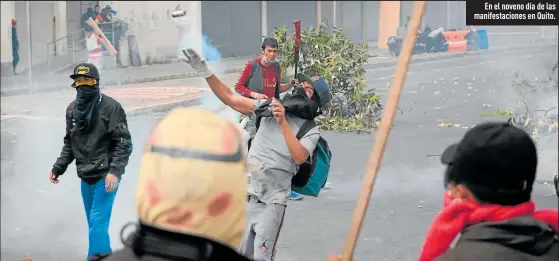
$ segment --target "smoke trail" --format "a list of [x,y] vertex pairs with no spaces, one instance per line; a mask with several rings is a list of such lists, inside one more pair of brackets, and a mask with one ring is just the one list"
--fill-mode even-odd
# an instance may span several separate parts
[[[222,116],[234,122],[239,122],[240,118],[240,113],[223,104],[213,93],[208,93],[202,97],[201,102],[201,107],[212,111],[216,112]],[[224,73],[223,63],[221,62],[222,56],[219,50],[212,45],[210,40],[207,36],[203,35],[202,38],[202,50],[204,58],[209,61],[213,68],[217,76],[222,76],[223,71]]]
[[[226,118],[238,123],[240,119],[240,114],[224,104],[211,92],[207,92],[200,98],[200,107],[217,113]],[[224,65],[222,61],[222,54],[217,48],[213,46],[211,39],[204,34],[201,35],[202,41],[202,50],[198,50],[206,60],[210,62],[215,74],[220,77],[224,71]],[[178,56],[183,56],[182,49],[191,48],[198,49],[194,41],[199,37],[192,33],[192,30],[189,30],[189,15],[177,18],[174,20],[180,30],[181,38],[181,42],[177,51]],[[204,87],[208,87],[205,82]]]

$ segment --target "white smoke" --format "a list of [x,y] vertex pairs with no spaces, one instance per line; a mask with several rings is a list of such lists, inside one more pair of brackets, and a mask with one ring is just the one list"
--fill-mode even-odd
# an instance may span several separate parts
[[[225,69],[222,63],[222,56],[219,50],[211,44],[211,40],[205,34],[197,35],[189,28],[192,23],[188,14],[184,16],[175,18],[174,20],[179,30],[181,42],[177,51],[177,55],[181,57],[185,56],[182,52],[183,49],[192,48],[200,53],[206,60],[210,62],[215,74],[222,79],[223,74]],[[206,92],[200,99],[200,107],[219,114],[224,117],[234,122],[240,122],[240,113],[223,104],[212,92]],[[207,84],[203,83],[201,87],[208,88]],[[199,46],[201,40],[201,50]]]

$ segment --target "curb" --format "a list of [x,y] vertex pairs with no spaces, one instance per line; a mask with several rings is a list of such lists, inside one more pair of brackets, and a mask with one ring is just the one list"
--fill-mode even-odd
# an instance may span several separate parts
[[[468,57],[472,57],[486,55],[492,55],[502,53],[506,53],[510,51],[515,51],[525,49],[529,47],[532,49],[543,49],[557,46],[557,44],[550,44],[543,44],[535,46],[533,45],[513,46],[505,48],[500,48],[487,50],[469,51],[470,52],[457,53],[445,54],[437,56],[419,56],[411,59],[410,64],[422,63],[427,62],[449,59],[455,58]],[[396,65],[397,59],[395,60],[378,62],[378,63],[367,64],[363,67],[366,69],[371,69],[392,67]]]
[[184,100],[182,101],[173,102],[152,106],[148,106],[136,109],[134,109],[126,111],[127,116],[133,117],[134,116],[143,115],[153,113],[166,112],[171,110],[177,107],[188,107],[200,105],[200,99],[201,98],[197,97],[196,98]]
[[[456,58],[472,56],[490,55],[527,48],[536,49],[548,48],[557,46],[557,43],[546,43],[537,46],[531,45],[514,46],[485,50],[475,51],[460,53],[455,53],[443,54],[435,56],[422,56],[420,53],[417,57],[413,57],[409,64],[414,64]],[[162,81],[169,80],[173,80],[198,77],[195,72],[187,72],[185,73],[138,78],[134,79],[116,80],[107,80],[105,88],[114,88],[122,85],[137,84]],[[374,63],[365,64],[363,69],[371,69],[392,67],[397,64],[397,58],[389,61],[381,61]],[[5,90],[1,91],[3,96],[10,96],[24,94],[28,94],[30,90],[22,88],[23,89]],[[56,84],[58,85],[44,86],[39,89],[34,91],[34,93],[40,93],[56,91],[61,89],[61,84]],[[229,68],[223,70],[222,75],[225,74],[240,73],[243,68]]]
[[[523,46],[515,46],[504,48],[485,50],[446,54],[438,56],[432,56],[412,58],[411,63],[418,63],[449,59],[463,57],[473,56],[490,55],[505,52],[505,53],[511,50],[524,49],[528,47],[534,48],[534,45],[525,45]],[[132,79],[121,81],[119,83],[125,85],[128,84],[137,84],[151,82],[170,80],[198,77],[195,72],[194,72],[180,74],[170,75],[152,77],[148,77],[137,79]],[[397,59],[396,60],[386,61],[375,63],[371,63],[364,65],[364,69],[370,69],[391,67],[396,65]],[[223,70],[222,74],[240,73],[243,68],[231,68]],[[544,48],[555,47],[557,44],[543,44],[537,46],[538,49]],[[107,81],[107,87],[118,86],[119,81]]]
[[[177,101],[161,104],[143,107],[129,110],[125,110],[127,117],[130,117],[154,113],[164,112],[169,111],[177,107],[188,107],[200,105],[200,97],[194,97],[194,98]],[[5,113],[1,115],[0,120],[1,121],[13,119],[26,118],[33,118],[38,116],[34,116],[21,112],[15,113]],[[37,117],[40,118],[51,118],[49,117]],[[59,118],[63,119],[62,117]]]
[[[199,75],[195,72],[186,72],[188,73],[175,74],[159,76],[145,77],[144,78],[128,79],[120,81],[114,80],[106,81],[106,88],[113,88],[120,85],[127,85],[154,82],[172,80],[190,78],[195,78]],[[230,68],[225,70],[220,74],[225,74],[240,73],[243,68]]]
[[[146,77],[133,79],[117,80],[109,80],[105,82],[106,86],[104,88],[117,88],[121,85],[125,85],[146,83],[162,81],[171,80],[191,78],[199,77],[196,72],[185,72],[187,73],[176,74],[157,76]],[[24,94],[29,94],[29,90],[26,88],[20,88],[22,89],[2,90],[2,96],[12,96]],[[62,90],[60,83],[55,85],[45,86],[41,86],[41,89],[34,90],[33,94],[39,93],[43,93]],[[225,74],[240,73],[243,68],[231,68],[225,69],[220,74]]]

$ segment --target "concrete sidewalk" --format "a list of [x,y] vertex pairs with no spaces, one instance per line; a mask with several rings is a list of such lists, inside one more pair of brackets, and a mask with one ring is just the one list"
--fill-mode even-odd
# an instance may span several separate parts
[[[193,106],[198,105],[201,97],[206,94],[210,95],[208,86],[203,79],[196,77],[173,82],[172,84],[160,83],[130,85],[119,88],[110,88],[102,89],[101,92],[110,96],[119,101],[126,111],[128,116],[131,116],[153,112],[166,111],[179,106]],[[75,90],[67,86],[66,90],[22,95],[18,95],[2,97],[1,106],[1,120],[6,120],[16,118],[56,120],[63,120],[65,111],[67,107],[75,98]],[[220,77],[227,85],[232,87],[237,77],[236,74],[227,74]]]
[[[528,49],[532,49],[543,48],[551,46],[557,46],[558,42],[548,41],[543,41],[538,43],[522,44],[518,44],[516,45],[512,44],[491,48],[493,49],[453,53],[430,53],[413,55],[410,64],[417,63],[429,62],[448,59],[472,56],[489,55],[493,55],[506,53],[509,51],[516,52]],[[397,57],[379,57],[374,59],[370,59],[368,63],[364,66],[367,69],[383,68],[395,66],[397,62]]]
[[[147,66],[120,68],[101,72],[101,77],[107,87],[160,81],[178,79],[191,78],[196,76],[195,71],[188,66],[177,61],[173,63],[161,64]],[[72,83],[69,77],[71,70],[52,75],[42,75],[34,76],[34,80],[33,93],[38,92],[47,92],[59,90],[67,88]],[[22,75],[11,77],[1,77],[1,91],[4,96],[8,96],[29,93],[27,76]],[[214,70],[222,74],[239,73],[245,65],[248,58],[243,60],[237,59],[222,59],[218,67],[213,62]]]
[[[110,88],[122,85],[144,83],[178,79],[191,78],[196,76],[195,72],[188,66],[176,62],[174,63],[162,64],[147,66],[122,68],[105,71],[102,76],[106,85]],[[467,56],[481,55],[485,55],[505,52],[509,50],[520,50],[528,48],[537,48],[542,46],[557,45],[556,42],[547,41],[545,42],[516,45],[501,46],[486,50],[462,53],[444,53],[422,54],[414,55],[411,62],[416,63],[427,62]],[[46,92],[64,89],[69,85],[71,81],[68,76],[72,72],[68,71],[60,74],[45,76],[37,76],[34,80],[35,84],[32,92]],[[2,91],[2,95],[7,96],[29,93],[26,76],[17,76],[13,77],[2,77],[1,81]],[[214,62],[214,69],[222,74],[239,73],[247,62],[248,58],[241,59],[222,59],[219,64],[219,69]],[[397,57],[377,56],[370,58],[364,68],[369,69],[382,68],[395,66],[397,62]]]

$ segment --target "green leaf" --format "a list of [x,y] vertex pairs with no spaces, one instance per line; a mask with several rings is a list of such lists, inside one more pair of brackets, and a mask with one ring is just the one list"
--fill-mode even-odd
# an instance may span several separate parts
[[[300,58],[298,65],[299,71],[308,74],[315,72],[328,82],[333,96],[331,103],[322,116],[316,119],[320,129],[324,130],[365,132],[377,128],[382,109],[380,102],[381,98],[376,94],[374,89],[365,91],[366,86],[365,77],[366,73],[364,66],[368,60],[368,44],[352,44],[341,28],[334,28],[333,33],[329,33],[325,25],[321,23],[318,27],[302,28],[301,35]],[[294,40],[294,34],[291,29],[286,26],[282,26],[274,29],[274,36],[279,42],[278,57],[283,71],[294,65],[295,56],[292,52]]]

